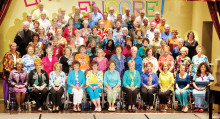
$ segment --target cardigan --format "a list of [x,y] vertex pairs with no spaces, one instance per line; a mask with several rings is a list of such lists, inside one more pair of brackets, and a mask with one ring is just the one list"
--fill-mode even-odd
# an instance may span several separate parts
[[[72,91],[73,87],[71,87],[71,85],[75,86],[76,84],[76,78],[75,71],[73,70],[70,72],[69,73],[67,80],[68,89],[68,93],[72,93],[70,94],[74,93]],[[78,74],[79,86],[84,85],[85,85],[85,79],[84,72],[80,70],[78,70]],[[82,89],[83,91],[83,86]]]

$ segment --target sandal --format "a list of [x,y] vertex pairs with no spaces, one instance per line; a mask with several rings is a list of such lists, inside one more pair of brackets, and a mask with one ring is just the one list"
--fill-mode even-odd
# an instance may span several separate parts
[[76,107],[72,110],[75,112],[77,112],[78,111]]
[[77,112],[81,112],[81,110],[79,106],[77,110],[79,111]]
[[198,107],[197,109],[194,109],[194,112],[198,112],[199,111]]
[[39,112],[42,112],[42,108],[40,106],[38,109]]
[[200,114],[201,113],[205,111],[203,109],[199,109]]

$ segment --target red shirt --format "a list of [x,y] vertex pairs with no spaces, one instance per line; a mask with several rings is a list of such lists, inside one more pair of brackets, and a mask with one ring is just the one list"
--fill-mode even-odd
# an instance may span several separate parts
[[71,36],[75,36],[75,30],[78,30],[74,27],[71,29],[68,28],[68,25],[64,30],[63,37],[66,38],[67,42],[69,42],[69,37]]

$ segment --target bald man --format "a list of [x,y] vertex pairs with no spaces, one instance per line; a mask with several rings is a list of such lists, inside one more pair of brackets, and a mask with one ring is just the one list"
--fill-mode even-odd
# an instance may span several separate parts
[[84,20],[84,16],[83,15],[79,13],[80,9],[79,6],[76,6],[75,8],[75,12],[72,16],[71,14],[71,19],[72,17],[74,20],[74,16],[77,15],[79,17],[79,21],[82,23]]
[[149,19],[145,16],[145,11],[141,10],[140,15],[141,16],[136,17],[135,21],[137,21],[141,26],[144,25],[143,22],[144,19],[148,19],[147,20]]
[[46,16],[48,16],[48,11],[44,9],[44,6],[42,2],[40,2],[39,5],[39,9],[37,9],[33,12],[32,17],[33,20],[37,20],[40,19],[41,15],[42,12],[46,13]]
[[113,7],[110,7],[109,9],[108,20],[109,20],[113,23],[115,23],[115,22],[117,18],[117,14],[116,16],[115,11]]
[[40,26],[43,26],[45,30],[45,33],[48,32],[49,29],[51,25],[50,21],[47,19],[46,18],[46,13],[42,12],[41,14],[41,18],[37,20],[40,24]]
[[154,19],[150,22],[155,22],[156,24],[156,26],[161,23],[160,14],[160,12],[155,12],[155,19]]
[[30,25],[29,29],[31,30],[34,30],[34,25],[32,21],[32,15],[31,14],[27,14],[27,23],[28,21]]
[[127,22],[131,20],[130,9],[128,8],[125,9],[125,13],[126,14],[122,15],[122,22],[126,24],[127,24]]

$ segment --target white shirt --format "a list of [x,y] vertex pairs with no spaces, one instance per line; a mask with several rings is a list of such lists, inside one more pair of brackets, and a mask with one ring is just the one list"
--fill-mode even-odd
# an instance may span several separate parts
[[80,45],[84,45],[85,41],[84,38],[81,37],[77,40],[76,38],[75,43],[78,48]]
[[64,15],[64,17],[63,21],[67,24],[70,17],[68,15]]
[[[152,30],[151,29],[147,30],[147,31],[145,35],[145,37],[149,39],[151,43],[152,39],[153,41],[154,35],[154,31],[150,31]],[[158,37],[161,37],[161,33],[160,36]]]
[[148,26],[149,24],[149,19],[148,18],[144,16],[144,18],[141,18],[141,16],[137,16],[139,17],[136,17],[135,21],[137,21],[141,26],[145,24],[143,24],[143,19],[147,19],[148,21]]
[[33,30],[32,31],[34,30],[34,26],[33,22],[26,21],[29,22],[30,25],[29,30]]
[[40,20],[36,20],[40,23],[40,26],[43,26],[45,30],[45,32],[47,32],[51,25],[50,21],[46,19],[42,20],[43,19],[38,19]]
[[123,16],[122,14],[122,22],[124,23],[128,23],[126,22],[130,21],[131,17],[131,15],[127,16],[125,13]]
[[117,18],[117,15],[116,14],[110,15],[112,14],[108,14],[108,18],[107,19],[111,21],[112,23],[116,23],[115,22]]
[[41,11],[38,9],[34,11],[32,15],[32,19],[35,20],[41,19],[40,18],[42,12],[46,13],[47,18],[48,16],[48,11],[44,9],[42,10],[44,11]]

